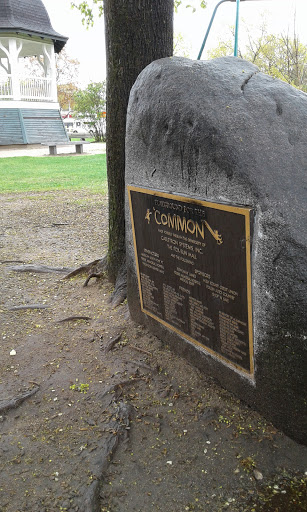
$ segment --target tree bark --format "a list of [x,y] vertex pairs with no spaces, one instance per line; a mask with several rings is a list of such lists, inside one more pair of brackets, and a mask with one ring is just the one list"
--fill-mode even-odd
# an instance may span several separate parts
[[119,270],[125,260],[125,213],[124,208],[125,186],[125,136],[127,107],[131,88],[140,72],[150,63],[154,60],[173,55],[173,16],[174,0],[104,0],[104,9],[107,63],[107,162],[109,205],[109,236],[108,259],[108,272],[110,280],[115,281]]

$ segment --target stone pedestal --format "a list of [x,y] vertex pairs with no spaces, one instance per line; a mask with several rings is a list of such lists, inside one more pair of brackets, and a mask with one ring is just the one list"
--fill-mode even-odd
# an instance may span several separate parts
[[159,60],[148,66],[139,76],[131,92],[128,110],[126,148],[127,226],[128,299],[131,315],[136,321],[147,325],[163,341],[259,411],[287,434],[300,442],[306,441],[306,387],[304,383],[306,335],[306,254],[307,96],[288,85],[263,74],[250,63],[232,57],[203,62],[177,58]]

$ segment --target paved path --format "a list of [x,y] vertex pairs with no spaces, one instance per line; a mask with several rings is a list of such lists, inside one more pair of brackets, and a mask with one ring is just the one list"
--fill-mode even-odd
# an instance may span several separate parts
[[[43,146],[39,144],[35,144],[31,145],[22,145],[4,146],[0,146],[0,158],[12,157],[29,156],[49,156],[49,150],[48,146]],[[106,151],[106,143],[92,143],[90,144],[85,144],[83,148],[84,150],[84,155],[89,155],[105,153]],[[71,154],[76,155],[74,146],[61,147],[61,145],[58,149],[58,156],[65,154]]]

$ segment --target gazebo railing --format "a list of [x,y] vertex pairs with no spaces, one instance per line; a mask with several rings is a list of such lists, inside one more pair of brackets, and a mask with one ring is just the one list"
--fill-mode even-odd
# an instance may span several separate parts
[[10,75],[8,75],[8,76],[4,78],[0,77],[0,99],[10,99],[13,97],[12,90],[12,80]]
[[45,78],[40,78],[28,77],[28,78],[20,80],[20,89],[21,99],[32,100],[37,101],[42,100],[46,100],[51,99],[51,85],[52,87],[51,79]]
[[17,86],[18,97],[16,97],[16,82],[15,84],[15,88],[13,88],[12,78],[10,74],[5,77],[0,77],[0,101],[6,99],[17,100],[17,99],[29,101],[54,101],[52,94],[52,79],[43,77],[38,78],[34,77],[19,77],[19,87]]

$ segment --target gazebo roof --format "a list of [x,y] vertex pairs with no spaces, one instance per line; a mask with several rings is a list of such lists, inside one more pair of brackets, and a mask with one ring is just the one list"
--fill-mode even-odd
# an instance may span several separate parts
[[48,13],[42,1],[43,0],[0,0],[0,32],[20,33],[53,39],[56,53],[60,52],[64,46],[68,38],[56,32],[52,27]]

